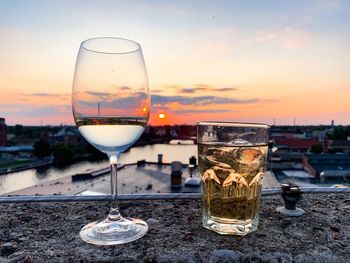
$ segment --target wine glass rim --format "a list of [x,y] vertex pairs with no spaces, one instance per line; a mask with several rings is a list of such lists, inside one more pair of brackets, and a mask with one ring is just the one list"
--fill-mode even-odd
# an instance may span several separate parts
[[[140,44],[137,42],[129,39],[117,37],[93,37],[95,38],[91,38],[84,40],[81,44],[81,48],[91,52],[103,54],[128,54],[136,52],[140,50],[141,48]],[[100,40],[103,39],[108,39],[119,40],[127,42],[130,42],[136,45],[136,48],[132,49],[129,51],[119,52],[101,51],[94,49],[86,47],[87,42],[89,42],[95,40]]]

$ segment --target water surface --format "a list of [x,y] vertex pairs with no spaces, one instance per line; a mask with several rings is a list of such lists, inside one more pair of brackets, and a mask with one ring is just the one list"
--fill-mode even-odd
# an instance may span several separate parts
[[[98,162],[93,162],[85,161],[74,164],[62,169],[52,167],[48,168],[32,169],[0,176],[0,195],[42,183],[83,172],[90,170],[96,170],[105,168],[109,166],[108,160],[103,160]],[[183,163],[188,163],[191,156],[197,156],[197,145],[178,145],[156,144],[155,145],[151,145],[135,147],[122,154],[120,158],[120,163],[126,164],[127,163],[134,163],[140,160],[145,160],[151,162],[157,162],[158,158],[158,154],[163,154],[163,163],[169,163],[173,161],[179,161]]]

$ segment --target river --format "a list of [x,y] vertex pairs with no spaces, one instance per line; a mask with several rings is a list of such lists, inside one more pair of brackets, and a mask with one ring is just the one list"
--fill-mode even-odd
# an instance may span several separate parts
[[[0,176],[0,195],[8,193],[41,183],[84,172],[88,170],[96,170],[105,168],[109,166],[108,160],[102,160],[104,161],[94,162],[85,161],[73,164],[65,168],[60,169],[52,167],[47,168],[33,169],[23,171],[14,173],[6,174]],[[120,164],[134,163],[140,160],[144,160],[152,162],[157,162],[158,158],[158,154],[163,154],[163,163],[169,163],[173,161],[179,161],[188,164],[190,156],[197,156],[197,145],[181,145],[159,144],[152,145],[134,147],[120,156]]]

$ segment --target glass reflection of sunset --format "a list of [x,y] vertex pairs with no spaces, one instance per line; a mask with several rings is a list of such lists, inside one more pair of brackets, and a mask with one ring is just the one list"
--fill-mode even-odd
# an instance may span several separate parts
[[[292,124],[294,118],[297,124],[329,124],[332,119],[338,124],[350,124],[349,94],[350,78],[350,37],[349,33],[350,23],[350,2],[341,0],[329,1],[325,0],[300,2],[288,1],[206,1],[199,3],[190,1],[181,3],[160,1],[146,2],[92,1],[88,6],[82,1],[68,1],[48,2],[40,0],[29,3],[16,0],[1,2],[0,15],[0,33],[2,37],[0,52],[0,88],[2,92],[0,99],[1,117],[5,117],[9,125],[20,123],[28,125],[72,123],[70,95],[75,58],[81,41],[94,36],[110,35],[134,39],[142,44],[152,93],[152,106],[140,105],[140,111],[151,112],[151,124],[194,124],[199,120],[222,120],[262,122],[281,124]],[[120,95],[118,103],[126,103],[122,95],[130,87],[138,84],[131,82],[122,87],[111,87],[111,92],[117,91]],[[83,85],[104,85],[90,82]],[[165,118],[160,118],[159,113],[165,114]],[[115,67],[119,73],[123,70]],[[114,27],[120,24],[124,27]]]

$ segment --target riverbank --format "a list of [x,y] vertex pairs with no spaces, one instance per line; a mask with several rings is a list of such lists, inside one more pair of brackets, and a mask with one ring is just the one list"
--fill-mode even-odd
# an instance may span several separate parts
[[46,159],[44,160],[21,160],[23,161],[10,160],[2,163],[2,168],[0,165],[0,176],[3,175],[27,170],[34,169],[51,166],[54,160],[50,159]]
[[103,218],[109,208],[109,202],[49,203],[9,204],[0,204],[0,262],[7,262],[11,258],[23,259],[14,262],[43,262],[297,262],[329,262],[346,263],[350,255],[350,230],[347,222],[350,222],[350,197],[346,194],[305,194],[299,206],[306,211],[305,216],[298,218],[287,218],[276,212],[276,207],[281,206],[283,202],[280,196],[263,197],[259,230],[244,237],[234,236],[222,236],[201,227],[201,212],[200,201],[196,200],[152,201],[123,201],[120,206],[122,214],[127,216],[141,218],[149,222],[149,232],[142,238],[137,241],[123,245],[99,247],[87,244],[80,240],[79,233],[81,227],[90,222]]

